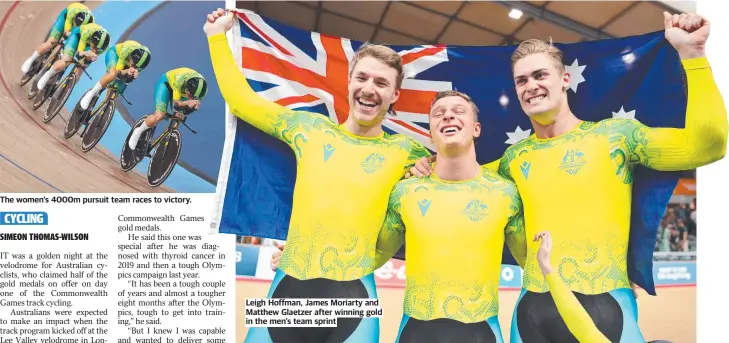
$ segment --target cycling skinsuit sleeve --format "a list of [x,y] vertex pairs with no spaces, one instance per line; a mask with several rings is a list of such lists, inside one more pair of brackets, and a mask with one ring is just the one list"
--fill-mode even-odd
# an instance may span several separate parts
[[512,186],[511,191],[512,201],[510,207],[509,221],[505,229],[505,242],[512,255],[520,267],[524,267],[527,254],[526,235],[524,217],[523,204],[516,187],[512,182],[507,180]]
[[627,120],[615,121],[615,129],[625,137],[625,149],[630,155],[630,160],[656,170],[669,171],[693,169],[719,160],[725,156],[729,131],[725,106],[712,74],[711,68],[706,57],[681,60],[686,73],[688,93],[685,128],[656,128],[648,127],[635,120]]
[[213,67],[221,92],[227,103],[232,114],[268,134],[278,139],[283,140],[282,132],[288,128],[286,122],[281,120],[284,116],[291,115],[293,111],[263,98],[252,89],[245,77],[240,71],[231,52],[225,35],[221,33],[208,38],[209,45]]
[[395,255],[404,243],[405,237],[405,228],[400,215],[400,200],[405,188],[403,181],[397,183],[390,195],[386,214],[384,222],[379,234],[376,245],[375,268],[379,268]]

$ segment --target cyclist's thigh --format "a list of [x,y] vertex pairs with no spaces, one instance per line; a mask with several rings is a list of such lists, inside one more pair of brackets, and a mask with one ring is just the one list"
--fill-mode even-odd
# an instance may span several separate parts
[[70,34],[64,46],[63,54],[68,57],[72,59],[75,55],[77,51],[79,43],[80,43],[80,35],[78,34]]
[[51,38],[57,41],[62,37],[65,21],[67,13],[67,9],[64,9],[59,15],[53,25],[50,32],[49,38]]
[[645,342],[645,340],[638,325],[638,316],[637,303],[632,289],[622,288],[611,291],[609,294],[618,304],[622,313],[622,333],[620,337],[620,343],[635,342]]
[[[243,343],[270,343],[274,342],[269,332],[270,328],[266,327],[250,327]],[[276,335],[277,341],[288,342],[296,342],[301,341],[298,330],[294,327],[288,328],[284,327],[277,330]],[[282,270],[278,269],[272,282],[266,297],[270,299],[276,292],[279,285],[283,279],[288,277]]]
[[[566,325],[564,319],[557,309],[553,298],[549,292],[543,293],[527,292],[519,299],[516,309],[516,327],[512,329],[512,343],[522,343],[514,338],[520,338],[524,343],[557,341],[566,343],[579,342]],[[588,295],[574,292],[574,295],[589,315],[597,329],[601,332],[612,342],[643,342],[642,337],[638,340],[630,340],[634,337],[641,337],[634,335],[635,331],[624,331],[631,320],[626,321],[625,315],[630,311],[625,309],[619,299],[611,293]],[[622,296],[622,292],[616,292],[618,296]],[[515,330],[518,335],[514,337]],[[624,340],[628,336],[629,340]]]
[[[357,318],[338,318],[338,327],[332,332],[327,341],[328,342],[363,343],[375,343],[379,342],[380,332],[380,318],[376,317],[366,317],[361,319]],[[358,280],[340,283],[341,287],[340,291],[342,295],[338,295],[334,292],[335,296],[339,298],[349,298],[378,299],[375,283],[374,274],[370,274]],[[360,288],[364,285],[364,289]]]
[[402,320],[396,343],[410,343],[431,342],[454,343],[503,343],[500,325],[498,321],[498,317],[494,316],[482,322],[470,323],[464,323],[450,319],[444,318],[426,321],[418,320],[405,315]]
[[118,56],[116,50],[116,48],[112,46],[113,47],[109,48],[105,55],[105,61],[106,71],[108,72],[113,69],[115,69],[118,61]]
[[[346,281],[338,281],[320,278],[308,280],[300,280],[283,274],[278,274],[272,285],[272,290],[269,294],[269,298],[304,299],[376,299],[377,297],[373,273],[358,280]],[[268,333],[274,342],[283,342],[292,337],[296,337],[298,342],[324,343],[329,342],[362,343],[375,343],[379,341],[379,318],[375,317],[365,318],[355,317],[353,318],[337,318],[337,327],[274,327],[268,328]]]
[[155,110],[161,112],[166,113],[168,109],[168,105],[172,97],[166,84],[167,79],[164,73],[159,79],[156,85],[154,94]]
[[[522,289],[514,309],[510,331],[510,343],[549,343],[549,341],[541,330],[540,326],[543,321],[539,320],[545,316],[539,312],[539,306],[535,306],[534,293],[529,292],[525,289]],[[541,296],[539,300],[543,300]]]

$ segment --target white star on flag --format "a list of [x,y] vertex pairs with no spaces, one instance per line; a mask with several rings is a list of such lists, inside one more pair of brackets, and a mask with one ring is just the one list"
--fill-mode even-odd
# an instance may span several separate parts
[[508,132],[506,133],[509,138],[505,143],[508,144],[512,145],[520,141],[529,137],[531,133],[531,129],[526,130],[522,130],[518,125],[516,129],[514,132]]
[[630,111],[626,113],[622,105],[620,109],[618,112],[612,112],[613,116],[613,118],[624,119],[635,119],[635,110]]
[[586,67],[586,65],[580,66],[577,59],[575,59],[572,65],[565,65],[565,69],[570,75],[570,84],[569,88],[573,90],[576,93],[579,84],[586,81],[582,74]]

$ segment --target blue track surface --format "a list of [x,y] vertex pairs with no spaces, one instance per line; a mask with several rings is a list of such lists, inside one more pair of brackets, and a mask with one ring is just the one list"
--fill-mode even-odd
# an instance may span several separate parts
[[[158,1],[122,2],[110,1],[102,4],[94,10],[96,21],[110,32],[113,44],[117,43],[122,34],[127,33],[126,39],[135,40],[149,47],[152,53],[152,60],[149,66],[125,92],[125,96],[133,103],[132,107],[121,100],[117,101],[118,106],[124,106],[135,120],[154,111],[154,87],[161,74],[174,68],[187,67],[197,70],[207,79],[209,86],[208,94],[199,110],[191,115],[186,123],[198,132],[196,136],[184,127],[179,128],[183,138],[181,161],[187,163],[213,180],[217,179],[225,135],[224,122],[225,105],[215,79],[207,47],[207,40],[202,30],[206,14],[217,8],[224,8],[224,2],[162,2]],[[164,184],[178,192],[193,193],[215,193],[215,186],[178,165]],[[99,144],[118,156],[124,141],[131,127],[117,111],[109,128]],[[66,105],[67,110],[71,111],[83,94],[94,85],[105,71],[104,56],[100,56],[98,60],[88,68],[88,72],[94,79],[90,80],[85,76],[80,79]],[[146,176],[149,159],[145,159],[136,168]],[[168,122],[161,122],[156,129],[157,134],[162,133]],[[132,27],[138,19],[153,10],[151,14]]]

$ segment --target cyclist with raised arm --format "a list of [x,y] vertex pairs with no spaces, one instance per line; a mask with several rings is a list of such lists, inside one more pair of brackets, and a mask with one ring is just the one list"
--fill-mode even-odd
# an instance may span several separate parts
[[128,83],[136,79],[141,71],[148,66],[151,59],[151,53],[148,47],[142,45],[136,41],[129,40],[117,44],[105,54],[106,74],[81,98],[80,105],[83,110],[87,110],[94,97],[118,77]]
[[69,5],[60,13],[55,22],[46,41],[37,46],[32,55],[25,61],[21,67],[23,74],[27,73],[35,60],[53,48],[60,41],[61,37],[68,37],[72,30],[80,26],[94,22],[94,18],[90,9],[86,6],[77,2]]
[[[726,109],[705,52],[710,26],[709,20],[694,14],[671,14],[664,12],[665,40],[677,51],[684,74],[687,98],[685,128],[650,127],[635,119],[608,118],[598,122],[583,121],[570,109],[567,92],[571,75],[564,69],[563,52],[554,45],[535,39],[523,41],[514,51],[511,61],[515,90],[524,113],[528,115],[535,133],[508,148],[500,160],[489,165],[497,168],[500,175],[516,184],[523,201],[527,238],[548,228],[551,236],[559,243],[553,246],[551,260],[557,267],[554,271],[578,297],[583,308],[591,308],[590,315],[598,329],[612,342],[645,342],[638,323],[636,298],[627,269],[633,268],[644,275],[650,275],[654,237],[645,236],[646,230],[633,235],[630,219],[634,170],[638,165],[660,171],[687,170],[711,164],[726,157],[729,126]],[[536,241],[527,243],[527,256],[521,291],[513,314],[510,339],[512,343],[596,341],[578,338],[590,334],[572,322],[577,316],[564,316],[552,293],[554,289],[545,278],[546,273],[536,258],[540,248]],[[642,249],[648,245],[647,257],[632,258],[628,252],[633,246]],[[427,160],[422,160],[410,171],[417,176],[430,168]],[[630,244],[636,236],[640,244]]]
[[[84,66],[88,66],[97,59],[98,55],[102,54],[109,46],[111,39],[110,35],[106,29],[96,23],[91,23],[74,28],[71,32],[67,40],[64,48],[62,57],[52,65],[52,66],[38,81],[37,86],[39,90],[44,89],[50,79],[60,72],[62,72],[75,58],[82,62]],[[80,77],[82,69],[78,69],[76,77]]]
[[[134,131],[129,139],[128,145],[130,149],[136,150],[139,139],[144,132],[148,129],[156,126],[159,121],[163,120],[167,112],[169,103],[172,102],[173,108],[177,117],[183,119],[181,112],[188,114],[198,109],[202,100],[207,93],[207,83],[205,79],[201,74],[194,70],[189,68],[178,68],[169,71],[162,75],[158,81],[155,90],[155,111],[154,115],[148,116],[144,122]],[[140,146],[140,151],[146,151],[147,146]],[[146,140],[142,140],[142,145],[146,145]]]

